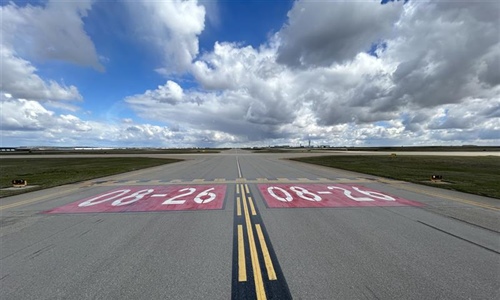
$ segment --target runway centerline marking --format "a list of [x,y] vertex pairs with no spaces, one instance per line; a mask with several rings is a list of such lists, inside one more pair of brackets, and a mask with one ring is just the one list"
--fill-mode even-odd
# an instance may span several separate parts
[[237,164],[238,174],[239,178],[242,178],[242,174],[240,165],[238,156],[236,156],[236,160]]
[[262,275],[258,258],[256,244],[255,246],[255,241],[252,228],[252,224],[250,220],[250,217],[245,194],[243,192],[242,197],[243,205],[246,225],[250,248],[251,260],[253,272],[255,283],[255,290],[258,300],[261,299],[263,300],[266,299],[266,296],[262,279]]
[[[236,207],[234,220],[233,261],[232,299],[255,299],[264,300],[269,298],[274,299],[291,299],[290,293],[269,237],[266,231],[258,210],[247,184],[238,184],[236,190]],[[253,267],[249,270],[245,267],[250,264]]]

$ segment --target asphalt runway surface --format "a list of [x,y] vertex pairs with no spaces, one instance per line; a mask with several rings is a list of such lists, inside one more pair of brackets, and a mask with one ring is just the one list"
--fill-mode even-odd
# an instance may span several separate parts
[[500,200],[423,186],[357,173],[283,160],[281,154],[259,154],[233,149],[219,154],[169,155],[164,157],[182,157],[186,161],[0,199],[0,299],[500,299]]

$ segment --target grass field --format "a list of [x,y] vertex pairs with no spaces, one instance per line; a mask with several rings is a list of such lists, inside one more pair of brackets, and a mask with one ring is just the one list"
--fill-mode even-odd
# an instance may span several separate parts
[[[394,157],[388,156],[369,156],[365,155],[361,156],[328,156],[301,158],[297,158],[292,160],[320,165],[363,173],[416,183],[430,185],[463,192],[496,198],[500,199],[500,157],[491,156],[479,157],[456,157],[434,156],[400,156]],[[433,183],[429,180],[431,175],[443,175],[443,183],[439,184]]]
[[315,148],[317,147],[289,147],[277,148],[273,147],[247,148],[243,148],[246,150],[250,150],[256,153],[279,153],[302,152],[317,152],[340,151],[345,151],[354,152],[358,151],[393,152],[483,152],[487,151],[489,152],[493,151],[498,152],[500,151],[500,146],[419,146],[403,147],[398,147],[323,147]]
[[4,156],[15,155],[59,155],[76,154],[80,155],[85,154],[149,154],[183,154],[206,153],[219,153],[224,150],[227,150],[227,148],[216,149],[214,148],[208,148],[206,149],[118,149],[96,150],[62,150],[58,149],[46,150],[32,150],[26,149],[22,151],[2,152],[0,155],[6,155]]
[[27,181],[29,185],[37,185],[36,188],[17,190],[0,190],[0,197],[4,197],[40,189],[78,182],[111,175],[181,161],[172,159],[142,158],[54,158],[46,157],[48,158],[38,159],[33,158],[27,159],[4,159],[0,160],[0,184],[1,188],[11,187],[11,181],[15,179],[23,179]]

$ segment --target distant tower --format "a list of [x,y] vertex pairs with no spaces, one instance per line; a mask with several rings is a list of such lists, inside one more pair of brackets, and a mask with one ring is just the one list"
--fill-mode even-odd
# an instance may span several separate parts
[[311,146],[311,140],[309,138],[308,145],[309,149]]

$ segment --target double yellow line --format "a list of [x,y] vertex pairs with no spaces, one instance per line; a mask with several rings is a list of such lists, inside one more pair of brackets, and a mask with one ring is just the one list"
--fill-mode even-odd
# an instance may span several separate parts
[[[275,272],[273,264],[265,239],[261,224],[254,224],[250,215],[255,216],[257,215],[252,197],[249,194],[248,184],[237,185],[237,194],[241,193],[241,197],[237,196],[237,217],[244,215],[245,223],[244,223],[247,233],[255,288],[257,299],[266,299],[266,295],[264,286],[263,277],[260,264],[254,232],[254,227],[259,242],[262,255],[267,272],[268,280],[277,280],[276,272]],[[244,227],[242,223],[237,225],[238,237],[238,282],[247,282],[247,275],[245,249]]]

